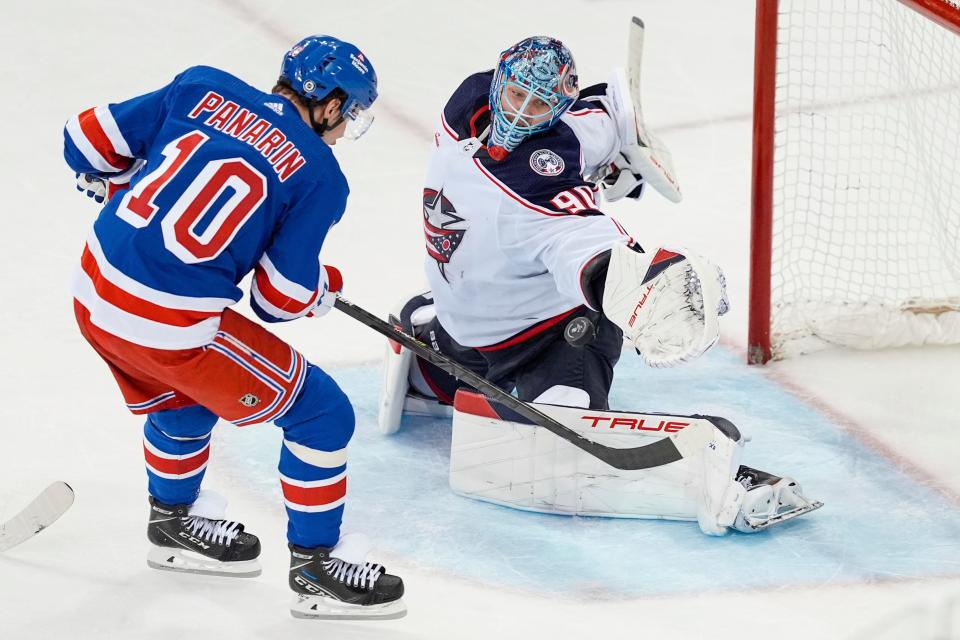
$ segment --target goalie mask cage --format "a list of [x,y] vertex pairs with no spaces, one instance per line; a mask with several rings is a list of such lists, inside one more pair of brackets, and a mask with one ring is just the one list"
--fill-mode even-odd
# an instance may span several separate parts
[[861,348],[960,343],[960,0],[757,0],[749,348],[749,362],[757,363],[816,350],[830,344]]

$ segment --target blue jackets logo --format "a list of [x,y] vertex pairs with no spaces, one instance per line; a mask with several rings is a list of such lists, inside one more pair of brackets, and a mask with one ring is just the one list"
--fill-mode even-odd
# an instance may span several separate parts
[[466,231],[466,227],[464,219],[456,215],[456,210],[451,202],[443,194],[442,187],[439,192],[425,187],[423,194],[423,220],[427,252],[436,261],[441,274],[445,280],[449,282],[445,268],[462,241]]
[[538,174],[544,176],[555,176],[561,174],[564,170],[565,164],[562,158],[554,152],[548,149],[540,149],[532,153],[530,157],[530,167]]

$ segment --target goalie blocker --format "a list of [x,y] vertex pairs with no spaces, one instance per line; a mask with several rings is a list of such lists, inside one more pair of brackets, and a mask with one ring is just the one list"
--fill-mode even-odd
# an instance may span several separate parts
[[685,448],[684,458],[658,467],[628,472],[614,469],[507,408],[475,392],[460,390],[455,397],[449,479],[452,491],[464,496],[529,511],[577,515],[697,521],[704,534],[722,535],[732,528],[742,532],[755,532],[819,508],[823,503],[807,500],[795,480],[777,477],[739,464],[745,440],[734,425],[721,417],[697,415],[685,416],[601,411],[536,403],[534,407],[589,439],[612,447],[633,448],[666,437],[674,438],[677,446]]

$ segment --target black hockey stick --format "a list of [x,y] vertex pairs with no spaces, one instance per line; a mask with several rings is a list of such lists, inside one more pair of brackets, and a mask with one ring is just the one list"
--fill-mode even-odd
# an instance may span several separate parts
[[482,377],[469,370],[398,328],[339,296],[335,304],[335,308],[389,338],[408,348],[420,357],[470,385],[489,398],[509,407],[517,413],[613,467],[622,470],[640,470],[664,465],[682,459],[682,455],[672,439],[667,437],[647,445],[631,448],[614,448],[591,441],[553,419],[529,404],[519,400]]

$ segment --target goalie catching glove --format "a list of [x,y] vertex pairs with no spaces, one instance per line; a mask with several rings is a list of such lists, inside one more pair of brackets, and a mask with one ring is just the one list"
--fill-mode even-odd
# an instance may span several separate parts
[[606,274],[602,302],[603,313],[620,328],[650,366],[659,367],[671,366],[696,358],[717,342],[719,335],[719,319],[728,309],[724,275],[719,268],[704,258],[685,250],[658,249],[652,258],[623,244],[616,244],[612,249]]

